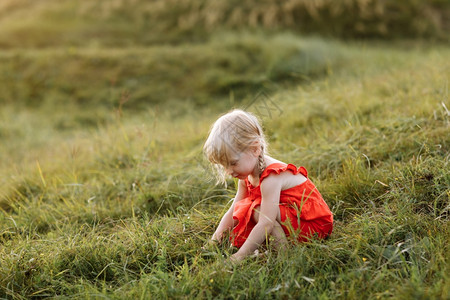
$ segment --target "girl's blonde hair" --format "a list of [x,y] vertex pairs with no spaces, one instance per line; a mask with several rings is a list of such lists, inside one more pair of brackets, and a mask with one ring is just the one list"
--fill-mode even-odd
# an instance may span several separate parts
[[252,114],[239,109],[235,109],[219,118],[211,127],[210,132],[203,149],[206,156],[209,161],[214,164],[218,181],[218,183],[225,183],[226,173],[224,167],[228,166],[232,160],[237,159],[240,153],[247,151],[251,147],[257,145],[261,146],[261,153],[259,157],[259,168],[261,173],[265,169],[264,155],[267,151],[267,143],[262,129],[257,118]]

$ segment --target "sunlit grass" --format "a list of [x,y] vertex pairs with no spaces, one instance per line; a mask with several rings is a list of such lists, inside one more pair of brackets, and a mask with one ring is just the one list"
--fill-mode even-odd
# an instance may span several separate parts
[[[11,80],[12,85],[2,90],[4,104],[0,110],[0,296],[7,298],[55,297],[132,299],[139,298],[351,298],[449,298],[449,250],[450,177],[449,173],[450,125],[448,90],[450,51],[444,46],[429,47],[421,45],[405,51],[401,45],[347,44],[299,38],[292,35],[266,38],[262,35],[223,35],[223,43],[213,40],[201,45],[144,49],[79,49],[76,55],[67,50],[12,51],[1,53],[3,75],[26,70],[30,80]],[[234,185],[231,179],[227,188],[216,186],[200,150],[209,128],[215,117],[233,107],[245,107],[252,112],[260,112],[273,155],[281,160],[305,166],[335,214],[336,223],[331,239],[291,245],[282,251],[275,251],[269,246],[263,256],[246,260],[239,266],[224,265],[224,260],[233,250],[227,244],[203,251],[201,247],[213,232],[234,193]],[[124,72],[120,78],[125,82],[137,74],[160,72],[166,77],[128,87],[125,83],[112,92],[108,79],[116,67]],[[139,93],[150,94],[159,84],[173,96],[152,102],[132,98]],[[178,65],[190,67],[186,75],[175,73]],[[192,88],[192,98],[186,96],[180,86]],[[261,90],[268,94],[248,106]],[[43,66],[48,72],[43,82],[38,81]],[[73,90],[75,85],[85,95],[79,98]],[[318,68],[304,68],[307,60]],[[316,61],[306,59],[317,51]],[[194,85],[200,80],[208,80],[203,86]],[[204,96],[205,102],[198,100],[197,92]],[[219,53],[222,47],[230,53]]]
[[218,2],[213,0],[167,0],[163,1],[127,0],[89,0],[67,1],[49,0],[41,1],[19,0],[3,0],[0,5],[0,48],[42,48],[72,46],[79,47],[132,47],[162,44],[179,44],[185,42],[202,43],[223,30],[264,30],[269,32],[290,31],[298,33],[317,34],[345,38],[380,38],[384,39],[407,38],[421,38],[449,42],[448,26],[449,4],[444,0],[408,0],[400,1],[352,0],[325,0],[319,1],[297,0],[284,3],[274,0],[259,1],[247,0]]

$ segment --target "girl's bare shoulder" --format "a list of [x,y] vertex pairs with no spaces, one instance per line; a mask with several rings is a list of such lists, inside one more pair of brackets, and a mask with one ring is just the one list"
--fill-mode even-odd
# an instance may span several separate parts
[[[300,173],[294,174],[290,171],[287,170],[278,174],[276,173],[271,173],[263,180],[261,184],[261,189],[263,185],[267,186],[280,186],[282,191],[294,187],[303,183],[308,179]],[[288,164],[284,162],[270,157],[266,157],[266,164],[268,165],[276,163],[280,163],[284,165]]]

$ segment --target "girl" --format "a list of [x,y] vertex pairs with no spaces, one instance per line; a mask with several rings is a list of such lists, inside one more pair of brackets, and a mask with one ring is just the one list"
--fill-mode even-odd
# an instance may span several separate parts
[[241,110],[235,110],[222,116],[213,124],[208,138],[204,146],[204,151],[207,157],[219,171],[220,181],[224,182],[227,174],[239,179],[237,192],[232,205],[223,217],[211,240],[220,242],[225,231],[232,229],[231,236],[232,244],[240,249],[230,259],[238,261],[251,254],[270,236],[274,237],[277,244],[283,244],[287,242],[287,236],[292,236],[302,242],[315,235],[323,239],[332,233],[333,217],[331,211],[314,185],[307,177],[307,169],[282,162],[267,155],[267,144],[261,127],[255,116]]

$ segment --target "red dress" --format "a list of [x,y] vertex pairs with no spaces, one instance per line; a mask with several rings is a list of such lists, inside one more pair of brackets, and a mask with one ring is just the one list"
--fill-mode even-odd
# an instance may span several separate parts
[[258,187],[253,187],[246,178],[247,192],[247,196],[243,199],[235,204],[233,214],[233,218],[239,222],[233,229],[231,239],[234,246],[241,247],[256,224],[253,220],[252,215],[253,210],[261,204],[261,195],[260,186],[262,181],[272,173],[280,174],[281,172],[290,171],[295,175],[300,173],[308,179],[305,182],[297,186],[281,191],[279,205],[282,228],[287,236],[295,236],[300,241],[305,241],[312,236],[316,235],[320,238],[324,238],[331,234],[333,223],[333,216],[328,206],[315,186],[308,178],[306,169],[303,167],[298,168],[291,164],[275,163],[269,165],[263,172],[260,177],[260,181]]

